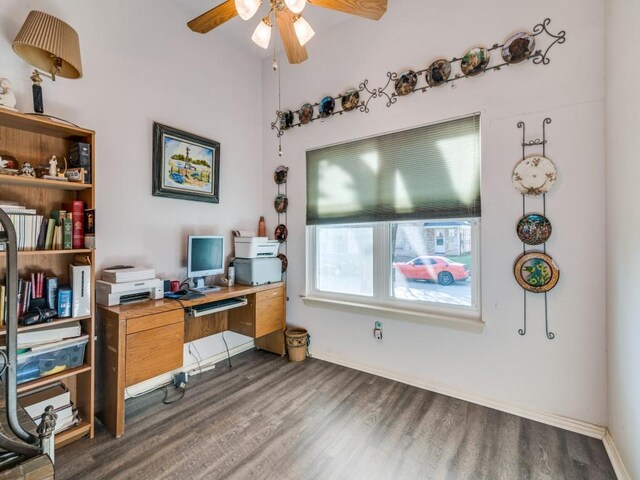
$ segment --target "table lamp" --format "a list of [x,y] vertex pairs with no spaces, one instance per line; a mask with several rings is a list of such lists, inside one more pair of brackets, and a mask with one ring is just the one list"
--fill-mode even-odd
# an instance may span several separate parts
[[27,17],[12,45],[15,52],[24,60],[36,68],[31,76],[35,113],[44,113],[42,90],[41,84],[43,75],[55,81],[57,76],[65,78],[76,79],[82,77],[82,68],[78,34],[73,28],[63,21],[49,14],[38,11],[31,11]]

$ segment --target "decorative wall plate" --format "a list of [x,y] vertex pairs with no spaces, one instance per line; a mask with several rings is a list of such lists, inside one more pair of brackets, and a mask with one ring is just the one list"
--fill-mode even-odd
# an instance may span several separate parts
[[428,67],[425,76],[427,82],[430,86],[434,87],[442,85],[446,83],[451,74],[451,66],[449,61],[445,59],[437,59]]
[[320,101],[319,108],[319,117],[324,118],[329,116],[333,113],[335,106],[335,99],[330,96],[326,96]]
[[537,245],[545,243],[549,238],[552,232],[552,227],[550,222],[546,217],[541,214],[535,213],[530,213],[520,218],[516,227],[516,231],[518,236],[522,242],[528,245]]
[[341,106],[344,111],[349,111],[353,110],[358,106],[360,98],[359,92],[354,89],[349,89],[342,95],[341,100]]
[[283,130],[287,130],[288,129],[293,125],[294,119],[294,115],[292,111],[288,110],[282,112],[280,119],[280,125]]
[[518,63],[527,59],[533,53],[535,46],[535,37],[531,34],[527,32],[520,32],[515,34],[506,40],[501,51],[501,56],[506,63]]
[[288,235],[288,231],[286,226],[283,224],[281,224],[276,227],[274,235],[276,240],[277,240],[281,243],[283,243],[286,239]]
[[287,211],[288,204],[288,200],[287,196],[283,194],[278,194],[274,201],[274,207],[277,213],[283,213]]
[[541,293],[546,292],[554,288],[558,281],[560,273],[552,257],[541,252],[529,252],[521,255],[517,260],[514,267],[514,275],[519,285],[526,290],[535,293]]
[[301,106],[299,112],[298,110],[298,115],[300,123],[302,124],[306,124],[310,122],[313,116],[313,107],[310,103],[306,103]]
[[274,174],[274,179],[275,183],[279,185],[281,184],[285,184],[287,180],[287,178],[289,167],[288,167],[281,165],[275,169]]
[[278,258],[281,260],[282,265],[281,269],[282,273],[286,272],[286,271],[288,267],[288,260],[285,254],[278,254],[277,257]]
[[483,72],[489,63],[490,57],[489,51],[484,47],[475,47],[467,51],[463,57],[462,56],[460,67],[463,74],[467,76],[472,76],[477,75]]
[[409,94],[413,92],[418,80],[417,74],[412,70],[407,70],[399,75],[399,76],[395,82],[395,90],[396,94],[400,96],[404,96]]
[[513,170],[512,179],[513,184],[521,193],[534,196],[547,193],[556,181],[557,175],[556,168],[552,161],[545,157],[537,156],[533,156],[524,159],[519,162]]

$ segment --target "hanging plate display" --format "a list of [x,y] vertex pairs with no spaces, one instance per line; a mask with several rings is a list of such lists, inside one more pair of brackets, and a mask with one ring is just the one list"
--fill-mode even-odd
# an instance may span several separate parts
[[276,227],[274,237],[275,235],[275,239],[282,243],[285,241],[288,235],[288,231],[286,226],[283,224],[281,224]]
[[274,174],[274,179],[275,183],[279,185],[281,184],[285,184],[287,180],[287,178],[289,167],[288,167],[281,165],[275,169]]
[[335,106],[335,99],[330,96],[326,96],[320,101],[319,108],[319,117],[324,118],[328,117],[333,113]]
[[288,199],[286,195],[282,194],[280,194],[275,198],[274,203],[274,207],[277,213],[283,213],[287,211],[288,203]]
[[516,231],[518,236],[522,242],[528,245],[537,245],[545,243],[549,238],[552,232],[552,227],[550,221],[543,215],[536,213],[530,213],[520,218],[517,224]]
[[416,73],[412,70],[407,70],[400,75],[395,82],[395,90],[396,94],[400,96],[404,96],[412,93],[417,83],[418,78]]
[[293,111],[287,110],[283,112],[282,111],[280,118],[280,126],[283,130],[287,130],[293,125],[294,119]]
[[465,53],[461,60],[460,68],[463,74],[467,76],[473,76],[482,73],[488,65],[490,58],[490,52],[484,47],[474,47]]
[[537,156],[533,156],[524,159],[519,162],[513,170],[512,179],[513,184],[521,193],[534,196],[547,193],[556,181],[557,175],[556,168],[552,161],[545,157]]
[[506,63],[518,63],[529,58],[529,56],[533,53],[535,46],[535,38],[532,34],[525,32],[518,32],[505,41],[501,51],[501,56]]
[[529,252],[521,255],[517,260],[514,267],[514,275],[519,285],[526,290],[535,293],[544,293],[554,288],[558,281],[560,273],[552,257],[541,252]]
[[281,265],[282,263],[281,269],[282,273],[286,272],[286,271],[288,267],[288,260],[285,254],[278,254],[277,257],[278,258],[281,260]]
[[344,111],[350,111],[354,109],[358,106],[360,98],[359,92],[354,89],[349,89],[342,95],[341,100],[341,106]]
[[445,59],[437,59],[428,67],[425,76],[427,82],[430,86],[434,87],[442,85],[446,83],[451,74],[451,66],[449,61]]
[[299,112],[298,110],[298,115],[300,123],[302,124],[306,124],[310,122],[313,116],[313,107],[310,103],[306,103],[301,106]]

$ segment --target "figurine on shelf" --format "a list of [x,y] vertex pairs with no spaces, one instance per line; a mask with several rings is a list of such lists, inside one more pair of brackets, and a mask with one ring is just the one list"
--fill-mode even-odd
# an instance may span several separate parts
[[36,177],[35,172],[33,168],[29,162],[25,162],[22,167],[20,173],[21,176]]
[[0,78],[0,107],[16,111],[15,104],[16,106],[16,98],[10,83],[8,79],[4,78]]
[[8,155],[3,155],[5,156],[0,156],[0,174],[16,175],[18,172],[19,164],[17,160],[13,157]]
[[58,175],[57,168],[57,159],[55,155],[52,155],[51,159],[48,161],[49,167],[49,175],[53,177],[57,176]]

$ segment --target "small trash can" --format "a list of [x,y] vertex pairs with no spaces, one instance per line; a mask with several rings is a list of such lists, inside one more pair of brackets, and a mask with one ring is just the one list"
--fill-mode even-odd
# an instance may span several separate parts
[[300,328],[290,328],[285,331],[286,340],[289,359],[292,362],[299,362],[305,360],[307,353],[307,349],[308,333],[306,329]]

